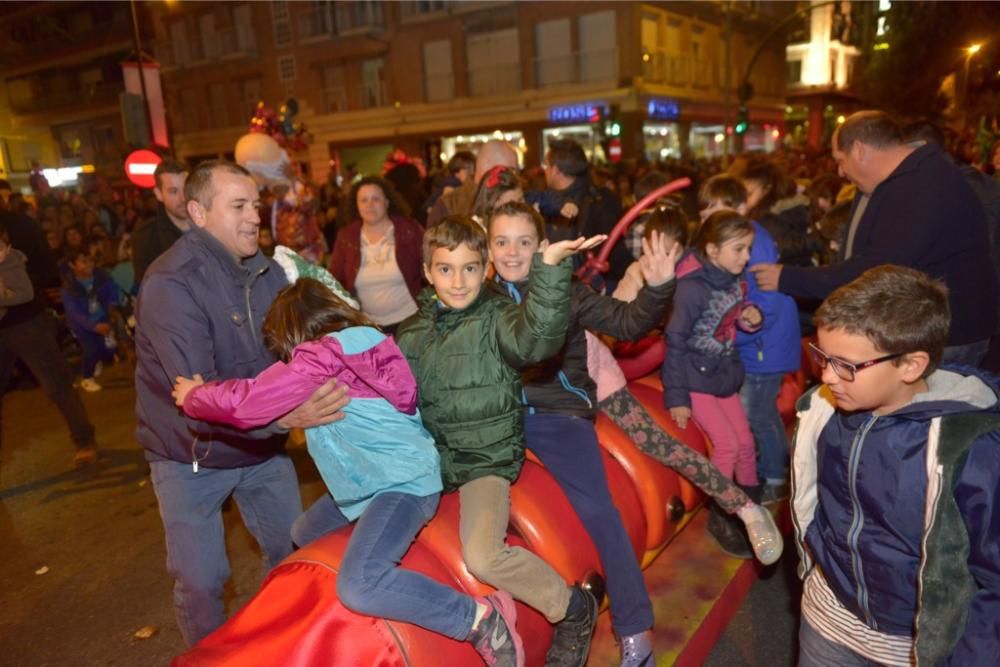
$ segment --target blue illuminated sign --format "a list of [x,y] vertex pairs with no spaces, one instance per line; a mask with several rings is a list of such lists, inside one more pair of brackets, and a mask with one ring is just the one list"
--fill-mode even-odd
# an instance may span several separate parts
[[569,105],[559,106],[550,108],[549,113],[549,119],[551,123],[556,124],[591,123],[596,123],[602,121],[605,115],[605,105],[589,103],[580,103]]
[[647,107],[647,116],[652,119],[665,120],[677,120],[680,115],[679,103],[675,100],[669,99],[658,99],[654,98],[649,100]]

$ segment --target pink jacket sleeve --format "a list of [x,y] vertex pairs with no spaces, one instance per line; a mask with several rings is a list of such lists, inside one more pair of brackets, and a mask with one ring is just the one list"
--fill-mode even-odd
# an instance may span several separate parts
[[286,414],[300,405],[320,386],[343,369],[343,363],[334,353],[319,342],[307,342],[297,346],[289,363],[277,362],[252,379],[234,379],[208,383],[189,392],[184,404],[184,412],[192,418],[232,425],[237,428],[248,429],[267,424]]

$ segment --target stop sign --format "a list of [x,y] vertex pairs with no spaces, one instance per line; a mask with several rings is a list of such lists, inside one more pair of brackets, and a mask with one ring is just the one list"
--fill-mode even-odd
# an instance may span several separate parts
[[157,166],[162,162],[162,158],[157,154],[152,151],[146,150],[137,150],[129,154],[125,162],[125,173],[129,180],[134,184],[142,188],[153,188],[155,185],[155,180],[154,173]]

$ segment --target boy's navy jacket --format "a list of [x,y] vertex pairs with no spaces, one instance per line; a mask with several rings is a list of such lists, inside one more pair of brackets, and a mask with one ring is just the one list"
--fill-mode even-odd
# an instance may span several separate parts
[[678,262],[678,283],[671,316],[666,328],[667,350],[661,371],[665,407],[690,407],[690,391],[722,397],[731,395],[738,391],[743,382],[745,371],[735,344],[735,336],[740,314],[746,305],[746,281],[710,263],[693,249]]
[[876,416],[869,412],[839,412],[825,384],[799,398],[799,422],[792,455],[792,506],[802,578],[818,566],[838,601],[861,622],[882,633],[915,637],[917,664],[996,665],[1000,652],[1000,411],[995,381],[969,369],[936,370],[928,379],[929,391],[915,396],[911,403],[887,415]]
[[[71,329],[78,334],[82,332],[88,332],[96,334],[96,322],[92,322],[89,316],[90,294],[79,281],[70,274],[62,291],[62,297],[67,321]],[[100,269],[95,269],[93,273],[93,281],[92,289],[96,298],[104,310],[106,315],[109,315],[109,307],[119,305],[118,292],[118,287],[109,274]]]
[[151,265],[143,281],[136,309],[136,440],[147,450],[147,459],[192,463],[196,458],[205,468],[231,468],[258,464],[282,452],[286,433],[275,424],[248,431],[186,418],[171,396],[175,377],[201,374],[206,381],[233,378],[253,378],[276,361],[263,342],[261,325],[277,293],[288,284],[281,266],[260,252],[240,263],[213,237],[199,227],[193,227]]
[[[749,301],[760,308],[764,317],[763,326],[752,334],[738,329],[736,343],[746,374],[762,374],[783,373],[797,371],[801,363],[801,334],[796,303],[793,298],[780,292],[760,290],[752,276],[747,280]],[[755,234],[748,266],[764,263],[777,263],[778,251],[775,241],[767,230],[756,222],[752,222]]]
[[[522,374],[525,406],[529,410],[544,413],[558,413],[591,419],[595,418],[597,407],[596,385],[588,372],[586,330],[624,340],[637,340],[657,327],[670,303],[676,286],[676,279],[671,279],[662,285],[654,287],[647,285],[640,290],[636,299],[631,302],[620,301],[597,293],[588,285],[578,280],[572,281],[570,298],[570,316],[565,342],[558,354],[525,370]],[[497,275],[497,282],[490,282],[490,288],[519,301],[529,292],[527,281],[515,284],[502,281]]]

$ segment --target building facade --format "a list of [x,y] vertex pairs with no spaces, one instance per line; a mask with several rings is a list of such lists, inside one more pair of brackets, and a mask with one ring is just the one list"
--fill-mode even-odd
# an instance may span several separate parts
[[[132,14],[128,3],[93,2],[0,3],[0,176],[18,187],[25,186],[31,169],[61,170],[67,184],[75,183],[76,171],[84,167],[112,177],[122,177],[123,152],[126,148],[119,97],[125,90],[121,65],[134,51]],[[149,29],[143,16],[139,26]]]
[[[353,162],[362,171],[375,171],[390,150],[398,148],[431,162],[494,137],[504,137],[519,147],[526,165],[537,164],[550,137],[573,136],[597,159],[719,154],[735,118],[737,77],[772,24],[792,7],[783,3],[467,2],[424,0],[401,2],[306,2],[182,3],[150,5],[174,149],[179,158],[191,160],[230,155],[237,139],[245,132],[259,100],[275,109],[292,97],[298,104],[297,122],[304,122],[314,139],[308,149],[294,156],[317,181]],[[777,38],[755,64],[747,146],[767,149],[780,134],[784,115],[785,74],[784,43]]]

